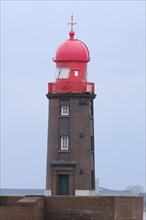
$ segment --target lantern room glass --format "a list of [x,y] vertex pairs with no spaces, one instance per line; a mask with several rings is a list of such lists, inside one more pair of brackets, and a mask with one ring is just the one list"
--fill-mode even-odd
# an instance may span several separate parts
[[58,68],[57,66],[56,71],[56,79],[64,79],[69,78],[69,76],[70,68],[68,67]]

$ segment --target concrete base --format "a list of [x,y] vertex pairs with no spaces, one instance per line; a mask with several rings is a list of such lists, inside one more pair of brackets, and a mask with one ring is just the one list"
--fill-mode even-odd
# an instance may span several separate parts
[[75,196],[95,196],[96,194],[95,190],[75,190]]
[[45,190],[45,196],[51,196],[52,195],[52,191],[50,190]]

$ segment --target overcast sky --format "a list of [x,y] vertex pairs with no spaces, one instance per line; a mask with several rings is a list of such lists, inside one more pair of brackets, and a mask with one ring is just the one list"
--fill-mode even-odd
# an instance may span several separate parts
[[1,187],[6,188],[45,188],[46,172],[47,138],[48,108],[48,101],[46,97],[48,82],[55,81],[55,65],[52,61],[58,46],[67,39],[70,28],[67,24],[70,20],[70,17],[73,11],[75,21],[77,24],[74,28],[76,34],[75,37],[81,40],[88,46],[91,56],[91,60],[88,66],[88,81],[94,82],[97,96],[94,102],[95,128],[95,144],[96,154],[95,158],[96,168],[96,176],[99,180],[100,186],[112,189],[124,189],[129,185],[140,185],[144,187],[145,183],[145,124],[144,120],[145,112],[144,106],[145,92],[144,93],[145,84],[145,1],[140,1],[135,1],[1,1]]

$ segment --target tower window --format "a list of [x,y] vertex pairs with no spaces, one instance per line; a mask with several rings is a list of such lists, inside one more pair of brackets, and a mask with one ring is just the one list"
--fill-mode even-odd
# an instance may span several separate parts
[[61,150],[68,150],[69,146],[69,137],[67,136],[61,136]]
[[94,170],[91,170],[91,183],[92,189],[95,189],[95,181]]
[[91,151],[94,151],[94,138],[95,137],[91,136]]
[[93,116],[93,99],[91,102],[91,116]]
[[69,78],[69,74],[70,68],[69,67],[65,67],[59,68],[57,66],[56,70],[56,74],[54,75],[56,75],[56,79],[58,79]]
[[69,115],[69,106],[61,106],[61,115]]
[[78,76],[78,71],[76,69],[74,72],[74,76]]

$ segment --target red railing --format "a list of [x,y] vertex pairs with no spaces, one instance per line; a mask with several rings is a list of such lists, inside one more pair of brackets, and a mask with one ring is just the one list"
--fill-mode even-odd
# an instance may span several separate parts
[[86,82],[64,82],[58,83],[60,82],[56,83],[55,82],[53,83],[48,83],[48,93],[64,93],[68,92],[79,93],[85,92],[94,93],[94,83]]

